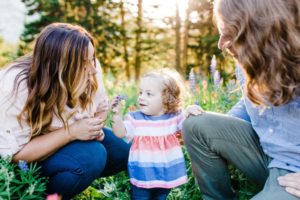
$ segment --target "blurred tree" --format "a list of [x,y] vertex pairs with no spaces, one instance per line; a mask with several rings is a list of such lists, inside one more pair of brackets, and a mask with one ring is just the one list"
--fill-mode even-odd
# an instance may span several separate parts
[[35,20],[25,24],[25,29],[21,37],[21,44],[19,48],[20,55],[28,52],[32,47],[32,42],[43,27],[53,22],[65,22],[79,24],[87,29],[94,37],[97,43],[96,54],[100,61],[105,72],[111,72],[121,80],[118,76],[126,76],[128,80],[132,78],[134,73],[134,79],[138,80],[141,73],[150,68],[167,67],[171,67],[175,68],[182,73],[185,79],[190,69],[194,67],[196,72],[200,73],[206,76],[209,75],[209,67],[212,56],[216,55],[218,62],[217,68],[221,71],[221,75],[226,78],[232,71],[232,65],[228,63],[221,51],[217,47],[218,35],[217,28],[213,25],[212,18],[212,0],[188,0],[188,7],[186,11],[186,17],[183,22],[179,15],[177,5],[177,12],[174,11],[174,16],[169,16],[158,19],[152,14],[156,12],[155,9],[160,9],[160,3],[154,4],[152,9],[148,6],[143,9],[143,0],[22,0],[26,6],[30,16],[37,16]]
[[31,47],[28,44],[33,41],[42,28],[53,22],[64,22],[78,24],[86,28],[94,37],[97,43],[97,47],[96,52],[104,70],[116,67],[114,62],[114,58],[122,56],[122,52],[120,51],[121,29],[120,25],[115,22],[119,19],[119,14],[118,10],[120,7],[120,3],[113,0],[22,0],[26,6],[28,11],[28,16],[37,15],[38,19],[25,24],[25,29],[21,37],[22,44],[20,47],[24,53]]
[[188,42],[187,47],[193,55],[190,60],[190,57],[186,67],[188,68],[187,71],[189,71],[189,68],[196,67],[196,69],[202,73],[202,74],[209,75],[209,67],[211,58],[215,53],[218,58],[221,52],[217,49],[218,33],[217,28],[214,26],[212,18],[213,14],[212,10],[212,6],[208,0],[189,0],[189,7],[190,11],[188,16],[189,20],[186,25],[188,30],[187,34],[188,36]]
[[176,6],[175,25],[175,31],[176,39],[175,43],[176,61],[176,67],[175,67],[178,72],[182,72],[181,59],[181,19],[179,13],[179,4],[178,0],[176,0]]
[[142,46],[141,39],[141,34],[143,30],[142,23],[143,12],[142,9],[143,9],[142,4],[142,0],[138,0],[138,12],[136,20],[137,27],[136,32],[135,50],[135,78],[136,82],[138,80],[140,76],[141,64],[141,44]]
[[121,23],[121,32],[123,44],[123,55],[125,67],[126,74],[127,80],[130,80],[130,68],[129,63],[128,46],[128,40],[126,28],[125,14],[126,16],[124,4],[123,0],[121,0],[120,5]]
[[186,57],[186,72],[188,73],[191,68],[195,67],[196,71],[201,74],[205,76],[211,76],[210,71],[210,63],[213,55],[216,55],[218,66],[217,64],[217,68],[221,73],[222,77],[225,82],[234,74],[234,66],[231,58],[227,58],[217,47],[219,36],[217,28],[213,22],[213,8],[212,4],[213,0],[189,0],[189,4],[188,8],[186,21],[185,26],[186,32],[185,34],[186,40],[185,44],[186,48],[184,57]]
[[188,70],[187,72],[188,55],[188,48],[189,28],[190,12],[191,12],[190,5],[190,0],[188,0],[188,3],[187,8],[185,14],[184,26],[183,41],[183,46],[182,59],[182,63],[183,71],[182,73],[187,75],[189,72]]

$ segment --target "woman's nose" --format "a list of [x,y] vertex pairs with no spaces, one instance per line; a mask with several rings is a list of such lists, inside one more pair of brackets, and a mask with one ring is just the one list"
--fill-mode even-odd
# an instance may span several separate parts
[[97,73],[97,71],[95,67],[96,66],[91,65],[90,64],[88,68],[87,66],[88,72],[88,74],[93,75]]

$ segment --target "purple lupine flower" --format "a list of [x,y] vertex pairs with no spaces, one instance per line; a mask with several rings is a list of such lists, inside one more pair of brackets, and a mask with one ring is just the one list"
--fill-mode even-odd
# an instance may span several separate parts
[[[189,74],[189,82],[190,88],[192,92],[192,93],[196,94],[197,93],[196,88],[196,77],[194,72],[192,68]],[[194,103],[196,105],[200,105],[199,101],[197,98]]]
[[122,101],[122,100],[126,100],[128,98],[127,95],[118,95],[117,98],[118,103]]
[[23,160],[19,160],[18,165],[20,169],[26,173],[27,173],[29,169],[28,166],[27,162]]
[[216,60],[216,56],[214,55],[213,55],[210,66],[210,71],[212,76],[214,76],[216,69],[217,64]]
[[214,82],[214,86],[217,87],[221,86],[220,85],[221,78],[220,75],[219,71],[216,70],[213,77]]
[[194,104],[200,106],[200,104],[199,100],[195,100]]
[[194,93],[196,92],[196,79],[195,74],[193,70],[194,69],[191,69],[189,75],[189,83],[191,91]]
[[114,109],[115,107],[119,105],[120,102],[127,99],[128,98],[127,95],[119,95],[114,98],[116,98],[116,102],[114,102],[114,103],[111,107],[112,112],[116,112]]

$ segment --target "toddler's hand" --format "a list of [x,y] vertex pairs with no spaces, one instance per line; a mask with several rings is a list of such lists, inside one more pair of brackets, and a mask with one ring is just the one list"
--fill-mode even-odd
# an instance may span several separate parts
[[200,115],[204,113],[205,111],[198,105],[189,105],[186,110],[185,113],[185,117],[188,117],[190,115]]
[[111,103],[111,110],[114,114],[115,115],[120,115],[121,111],[121,101],[126,99],[127,97],[123,95],[119,95],[115,97],[114,97]]

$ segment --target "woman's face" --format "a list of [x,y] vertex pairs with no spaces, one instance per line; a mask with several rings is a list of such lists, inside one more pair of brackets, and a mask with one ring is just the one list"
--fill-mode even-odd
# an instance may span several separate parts
[[83,86],[83,88],[85,88],[90,85],[91,81],[93,75],[97,73],[97,72],[95,64],[94,52],[94,48],[91,42],[89,42],[87,56],[87,61],[84,67],[84,76],[85,82]]
[[219,17],[217,19],[217,24],[218,30],[220,35],[218,43],[218,48],[223,51],[225,50],[226,51],[231,55],[236,58],[237,55],[235,50],[232,44],[232,40],[233,40],[232,36],[228,33],[228,27],[227,29],[226,25],[223,20]]
[[86,67],[85,68],[87,72],[88,75],[92,75],[96,73],[97,73],[95,63],[94,52],[94,48],[91,42],[89,42],[88,49],[88,63]]

